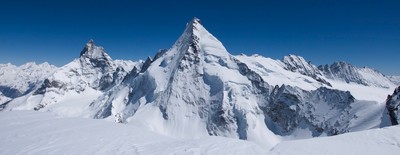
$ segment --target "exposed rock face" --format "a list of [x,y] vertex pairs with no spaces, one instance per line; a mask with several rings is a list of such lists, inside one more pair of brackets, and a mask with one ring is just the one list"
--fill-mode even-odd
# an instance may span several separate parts
[[387,77],[381,73],[373,69],[366,67],[361,68],[357,67],[354,66],[346,62],[336,62],[331,65],[326,65],[317,67],[323,72],[323,73],[327,78],[340,81],[343,81],[347,83],[354,83],[367,86],[371,86],[385,88],[390,88],[394,87],[394,83]]
[[287,65],[287,69],[292,71],[294,72],[298,72],[304,75],[313,76],[322,75],[321,71],[315,66],[309,62],[306,62],[306,61],[303,57],[294,55],[284,56],[283,62]]
[[306,62],[306,61],[303,57],[294,55],[284,56],[283,62],[286,64],[286,69],[291,71],[294,72],[298,72],[304,75],[309,76],[321,83],[325,84],[328,86],[333,86],[323,78],[323,73],[314,65],[310,63],[312,62]]
[[367,83],[363,81],[361,76],[358,73],[356,68],[350,64],[349,64],[345,62],[336,62],[331,65],[319,66],[319,69],[323,71],[328,78],[335,79],[339,79],[344,81],[348,83],[351,82],[358,83],[356,84],[368,85]]
[[392,125],[398,125],[399,117],[399,110],[398,112],[400,105],[400,87],[399,87],[397,88],[396,88],[393,94],[388,96],[386,103],[386,107],[389,114],[389,117]]
[[266,113],[271,117],[272,122],[268,124],[274,124],[275,128],[279,128],[282,135],[289,135],[300,126],[304,126],[305,125],[313,130],[315,136],[318,136],[324,132],[329,135],[333,135],[348,132],[349,122],[357,116],[350,114],[351,104],[355,99],[350,93],[326,88],[322,87],[314,91],[305,91],[298,88],[283,85],[281,88],[277,87],[273,90],[269,107],[266,107]]

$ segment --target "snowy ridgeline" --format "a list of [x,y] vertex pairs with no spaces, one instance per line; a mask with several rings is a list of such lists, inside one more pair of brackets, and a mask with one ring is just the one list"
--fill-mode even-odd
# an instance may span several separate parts
[[[35,86],[40,84],[47,77],[54,73],[57,69],[57,67],[47,63],[37,64],[33,62],[30,62],[20,66],[16,66],[11,64],[0,64],[0,95],[9,98],[15,98],[23,95],[35,89]],[[0,104],[5,103],[0,100]]]
[[[392,125],[384,103],[388,94],[393,92],[400,80],[396,76],[388,77],[373,69],[357,67],[343,61],[317,67],[300,56],[290,55],[279,61],[257,55],[248,56],[244,55],[233,56],[225,48],[221,42],[205,29],[199,20],[195,18],[189,23],[181,36],[169,50],[161,50],[145,61],[136,62],[120,60],[112,60],[102,47],[96,46],[91,39],[80,53],[80,57],[59,68],[46,64],[42,67],[29,64],[18,67],[9,64],[0,66],[0,111],[4,111],[4,115],[15,115],[6,111],[29,110],[51,112],[59,117],[80,117],[110,120],[128,125],[112,125],[96,132],[109,133],[101,130],[115,130],[117,135],[108,135],[117,137],[129,128],[136,132],[143,131],[143,137],[132,137],[153,144],[148,146],[141,144],[144,148],[159,145],[168,150],[164,143],[160,144],[155,142],[150,138],[146,141],[145,136],[158,137],[171,136],[165,140],[171,143],[171,152],[176,151],[186,153],[193,151],[214,154],[205,150],[228,151],[222,148],[242,146],[244,150],[249,149],[261,154],[276,145],[286,141],[328,136],[383,127]],[[93,152],[107,153],[108,148],[101,152],[101,145],[108,145],[109,141],[101,140],[101,144],[95,145],[91,140],[98,142],[93,136],[85,140],[97,147],[86,151]],[[111,148],[117,147],[131,151],[141,151],[140,147],[135,149],[111,139]],[[42,114],[55,123],[59,120],[67,124],[64,120],[90,120],[74,118],[66,119],[56,119],[48,114]],[[39,138],[48,133],[52,134],[51,129],[38,136],[28,135],[27,137]],[[10,95],[10,90],[18,90],[16,94]],[[24,75],[22,79],[16,78],[19,74]],[[21,140],[14,145],[24,144]],[[398,106],[397,99],[392,105]],[[81,130],[90,130],[90,126]],[[53,143],[44,140],[43,143]],[[179,144],[188,147],[178,147]],[[54,146],[54,150],[61,150]],[[192,147],[199,148],[192,151]],[[234,139],[248,140],[249,142]],[[254,147],[253,142],[259,145]],[[93,125],[100,122],[96,120]],[[22,113],[17,115],[26,116]]]
[[60,118],[50,113],[46,113],[29,111],[0,112],[0,154],[113,154],[131,154],[135,155],[142,154],[150,155],[167,154],[208,154],[212,155],[217,154],[236,154],[240,155],[244,154],[259,155],[271,154],[298,155],[322,155],[353,154],[374,155],[378,154],[391,155],[397,155],[400,150],[400,126],[396,126],[380,129],[351,133],[330,137],[317,138],[293,141],[284,141],[269,149],[264,148],[252,142],[220,137],[205,137],[197,139],[179,139],[168,137],[142,129],[132,125],[118,124],[102,120],[95,120],[80,118]]

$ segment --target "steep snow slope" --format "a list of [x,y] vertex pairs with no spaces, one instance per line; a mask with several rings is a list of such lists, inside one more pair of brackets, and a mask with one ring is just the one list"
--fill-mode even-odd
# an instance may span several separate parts
[[[16,66],[9,63],[7,64],[0,64],[0,92],[6,97],[11,98],[15,98],[23,95],[34,89],[36,85],[43,81],[47,77],[53,73],[58,68],[54,66],[47,63],[37,64],[34,62],[30,62],[20,66]],[[0,104],[5,103],[0,101]]]
[[19,111],[14,111],[10,112],[4,112],[0,113],[0,149],[0,154],[98,154],[134,154],[132,155],[144,154],[148,155],[152,154],[156,155],[163,154],[211,154],[266,154],[267,150],[262,149],[257,145],[251,142],[219,137],[206,137],[199,139],[186,140],[173,138],[160,135],[131,125],[127,125],[108,122],[103,120],[95,120],[80,118],[59,118],[47,112]]
[[359,132],[349,133],[344,134],[336,136],[309,139],[292,141],[286,141],[279,144],[272,149],[266,154],[277,155],[323,155],[337,155],[341,154],[346,155],[354,154],[371,155],[383,154],[388,155],[395,155],[399,154],[400,150],[400,126],[394,126],[381,129],[376,129]]
[[[58,69],[50,76],[46,78],[39,88],[29,94],[13,100],[6,105],[6,109],[21,110],[25,109],[28,110],[49,110],[54,111],[62,115],[71,116],[87,116],[91,113],[88,108],[90,103],[101,95],[105,91],[109,89],[113,86],[119,84],[129,71],[125,71],[123,67],[116,65],[112,59],[105,52],[102,47],[95,46],[93,40],[90,40],[86,45],[82,51],[79,58]],[[129,62],[125,62],[125,67],[129,70],[131,64]]]

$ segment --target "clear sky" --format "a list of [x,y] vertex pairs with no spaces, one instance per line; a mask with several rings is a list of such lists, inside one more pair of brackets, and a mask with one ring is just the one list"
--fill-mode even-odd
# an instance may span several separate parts
[[186,23],[194,17],[200,18],[204,26],[225,45],[229,52],[235,55],[242,53],[249,55],[258,54],[280,60],[284,56],[290,54],[301,55],[316,65],[330,64],[336,61],[346,61],[358,66],[368,66],[376,69],[388,75],[400,75],[400,0],[279,0],[275,1],[265,0],[254,1],[250,0],[228,0],[224,1],[210,0],[183,1],[151,0],[37,0],[0,0],[0,64],[9,62],[19,65],[29,61],[35,61],[39,63],[46,61],[57,66],[62,66],[77,57],[87,41],[92,37],[96,44],[104,47],[109,55],[114,59],[129,59],[133,60],[144,59],[148,56],[153,56],[159,49],[170,48],[183,31]]

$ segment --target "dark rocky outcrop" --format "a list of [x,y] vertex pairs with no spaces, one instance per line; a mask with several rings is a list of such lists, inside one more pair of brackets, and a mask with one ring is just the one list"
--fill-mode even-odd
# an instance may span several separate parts
[[398,120],[399,116],[398,109],[400,105],[400,87],[397,87],[392,95],[388,95],[388,97],[386,101],[386,108],[388,112],[390,119],[392,125],[397,125],[399,124]]

